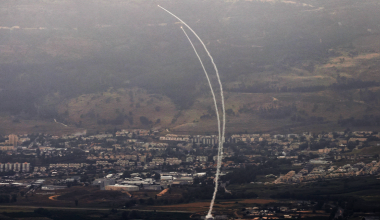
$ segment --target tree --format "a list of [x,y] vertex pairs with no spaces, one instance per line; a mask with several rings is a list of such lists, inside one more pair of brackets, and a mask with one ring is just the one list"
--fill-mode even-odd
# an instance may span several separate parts
[[17,202],[17,194],[12,194],[12,197],[11,202]]
[[42,208],[37,208],[39,209],[36,209],[35,208],[34,213],[49,217],[52,215],[50,211],[46,209]]
[[153,178],[156,180],[160,180],[160,176],[161,178],[160,174],[156,173],[154,173]]
[[154,200],[151,198],[150,197],[147,201],[147,205],[154,205]]
[[146,125],[147,125],[151,124],[151,120],[150,122],[149,119],[147,117],[143,116],[141,116],[140,119],[141,124]]
[[141,218],[141,217],[140,213],[135,210],[132,210],[129,214],[129,218],[134,219],[136,219]]
[[122,219],[124,220],[128,220],[129,219],[128,216],[129,213],[127,211],[123,211],[122,214]]
[[130,178],[131,176],[131,172],[129,171],[124,171],[123,175],[120,177],[125,178]]

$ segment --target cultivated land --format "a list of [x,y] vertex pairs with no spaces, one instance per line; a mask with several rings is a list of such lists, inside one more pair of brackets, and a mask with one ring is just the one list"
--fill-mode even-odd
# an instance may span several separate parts
[[[260,205],[267,204],[277,202],[277,200],[267,199],[245,199],[243,200],[234,200],[218,201],[215,205],[214,207],[215,211],[222,211],[236,209],[247,206],[250,206],[254,204],[262,204]],[[189,211],[195,213],[195,212],[208,211],[208,210],[210,206],[210,201],[205,201],[203,202],[197,202],[185,204],[172,205],[158,206],[153,206],[144,208],[144,209],[157,210],[161,210],[165,211],[174,210]]]

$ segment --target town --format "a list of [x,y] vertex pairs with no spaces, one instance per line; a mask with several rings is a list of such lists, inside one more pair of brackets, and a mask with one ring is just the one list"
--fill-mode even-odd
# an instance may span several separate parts
[[[146,204],[155,204],[154,200],[163,198],[176,188],[206,184],[212,185],[217,161],[217,151],[218,137],[214,135],[179,135],[150,130],[138,129],[128,130],[124,129],[106,133],[93,134],[79,133],[70,135],[54,136],[47,134],[31,134],[17,135],[13,134],[2,137],[0,142],[1,158],[0,168],[1,186],[16,189],[27,189],[13,195],[6,202],[15,201],[17,196],[27,197],[37,193],[47,195],[55,195],[56,191],[68,189],[73,186],[96,187],[100,190],[124,192],[130,198],[147,200]],[[221,177],[221,186],[225,194],[234,194],[233,183],[269,186],[281,185],[308,184],[318,181],[325,181],[353,177],[364,178],[379,175],[379,154],[363,153],[365,149],[380,148],[380,133],[369,131],[353,131],[347,130],[342,132],[329,132],[314,134],[307,132],[300,134],[233,134],[226,137],[224,146]],[[271,169],[260,175],[248,175],[243,181],[233,177],[234,171],[254,166],[263,167],[275,162],[282,164],[286,169]],[[243,216],[264,216],[269,215],[258,207],[244,208]],[[148,199],[146,193],[142,196],[138,192],[157,192]],[[290,209],[289,212],[280,212],[281,216],[292,217]],[[177,199],[182,196],[181,201],[186,197],[179,192]],[[309,207],[316,208],[308,202]],[[171,198],[173,202],[178,200]]]

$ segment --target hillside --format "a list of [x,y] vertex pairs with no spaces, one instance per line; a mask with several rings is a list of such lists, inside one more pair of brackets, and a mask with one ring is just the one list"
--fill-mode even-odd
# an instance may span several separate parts
[[[224,88],[227,113],[227,132],[281,132],[343,130],[347,127],[378,130],[380,119],[379,105],[380,91],[379,73],[380,47],[380,7],[376,0],[368,0],[359,2],[331,0],[257,1],[168,1],[138,1],[116,2],[96,1],[79,3],[71,0],[1,3],[0,20],[0,89],[1,133],[17,132],[22,126],[24,132],[58,131],[63,133],[87,129],[92,132],[120,128],[141,128],[170,129],[174,132],[187,133],[215,133],[217,129],[211,96],[201,68],[186,38],[173,18],[157,7],[157,3],[171,10],[192,26],[206,43],[220,71]],[[216,81],[212,67],[199,43],[191,36],[204,61],[215,87]],[[53,119],[68,126],[55,123]]]

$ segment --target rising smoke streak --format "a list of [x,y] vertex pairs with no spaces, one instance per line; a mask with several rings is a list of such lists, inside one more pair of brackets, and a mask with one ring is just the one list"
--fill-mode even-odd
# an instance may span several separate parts
[[[220,126],[220,121],[219,112],[216,99],[213,88],[211,83],[207,72],[199,55],[191,40],[181,25],[181,28],[189,41],[202,67],[207,79],[212,95],[215,107],[216,114],[218,125],[218,143],[220,147],[221,135]],[[207,219],[211,218],[212,217],[211,214],[213,205],[215,198],[213,195],[213,199],[210,206],[210,210],[206,218]],[[218,149],[217,165],[217,169],[218,169],[220,161],[219,162],[220,152],[220,148],[219,146]],[[217,180],[216,182],[216,191],[217,189]]]
[[208,214],[207,213],[206,218],[212,218],[212,215],[211,215],[218,187],[218,182],[220,171],[221,164],[221,160],[223,153],[223,148],[225,129],[225,110],[224,99],[222,83],[221,83],[218,70],[215,63],[214,62],[213,58],[209,52],[207,48],[203,42],[193,29],[182,20],[178,17],[166,9],[158,5],[158,7],[159,7],[174,17],[182,23],[195,35],[202,45],[203,46],[211,61],[215,70],[217,78],[220,88],[221,97],[222,109],[223,116],[222,135],[219,134],[219,141],[217,165],[217,170],[215,178],[215,188],[212,200],[211,201],[210,208]]
[[[220,121],[219,112],[216,99],[212,85],[210,79],[202,61],[194,45],[184,29],[183,29],[182,25],[181,28],[186,36],[192,47],[201,65],[207,79],[211,92],[215,107],[216,114],[218,126],[218,138],[220,142],[221,131],[220,130]],[[219,156],[219,152],[218,150],[218,154]]]

